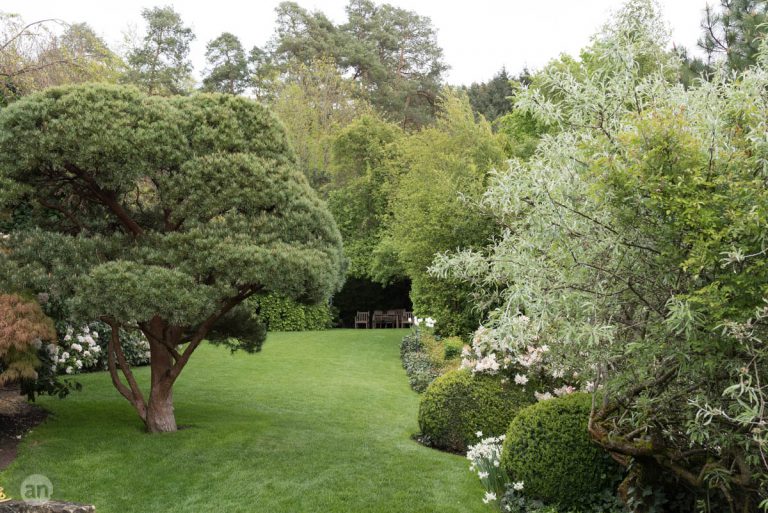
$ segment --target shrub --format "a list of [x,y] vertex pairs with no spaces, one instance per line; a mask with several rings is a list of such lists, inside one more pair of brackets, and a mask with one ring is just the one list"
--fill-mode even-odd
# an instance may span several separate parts
[[404,354],[402,359],[404,368],[408,376],[410,385],[413,390],[419,393],[423,392],[439,375],[439,370],[434,367],[431,360],[427,354],[423,352],[415,351],[417,352],[408,352]]
[[252,314],[256,315],[267,327],[268,331],[298,331],[323,330],[331,327],[332,319],[330,307],[325,303],[314,305],[301,304],[288,298],[273,294],[254,297],[247,302]]
[[458,359],[461,355],[464,345],[464,343],[462,339],[458,337],[450,337],[443,340],[444,350],[444,360],[451,360]]
[[615,484],[619,474],[619,468],[606,452],[591,442],[587,429],[591,403],[591,395],[578,393],[537,403],[521,410],[510,424],[503,447],[501,463],[511,480],[524,482],[524,496],[567,508],[580,507],[591,502],[605,490]]
[[[102,322],[92,322],[77,328],[65,323],[61,331],[65,334],[58,342],[58,346],[52,349],[51,356],[59,374],[75,374],[103,370],[107,369],[108,351],[108,346],[110,335],[110,328]],[[121,330],[120,334],[121,346],[128,365],[132,367],[147,365],[150,360],[150,351],[149,344],[145,336],[138,330]]]
[[419,410],[419,425],[423,435],[435,447],[458,452],[465,452],[469,444],[477,440],[477,431],[487,436],[495,436],[503,434],[515,414],[520,408],[533,402],[533,387],[524,388],[513,384],[505,384],[500,376],[473,374],[467,370],[454,370],[436,379],[427,389],[422,398]]
[[422,350],[422,346],[418,332],[415,332],[407,335],[403,338],[401,343],[400,350],[401,360],[408,353],[417,352]]

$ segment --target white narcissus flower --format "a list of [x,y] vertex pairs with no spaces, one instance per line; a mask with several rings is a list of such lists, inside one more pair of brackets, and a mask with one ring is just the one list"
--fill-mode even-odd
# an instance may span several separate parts
[[522,491],[524,488],[524,482],[522,481],[517,481],[519,482],[514,482],[512,486],[515,491]]
[[496,494],[493,492],[486,492],[483,501],[486,505],[487,504],[492,501],[496,501]]
[[479,473],[478,471],[478,476],[480,479],[484,479],[488,477],[489,475],[489,473],[488,472],[480,471]]
[[478,438],[482,438],[483,434],[482,431],[478,431],[477,430],[476,435]]

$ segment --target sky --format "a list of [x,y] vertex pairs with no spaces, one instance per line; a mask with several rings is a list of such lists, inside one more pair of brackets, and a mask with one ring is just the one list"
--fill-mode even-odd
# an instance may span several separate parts
[[[452,2],[448,0],[389,0],[389,3],[429,17],[437,31],[438,42],[444,51],[444,59],[451,68],[446,75],[446,82],[455,85],[486,81],[491,78],[504,66],[513,75],[525,68],[537,70],[562,53],[576,55],[623,2],[619,0],[477,0]],[[127,30],[142,31],[141,9],[146,7],[172,5],[197,36],[190,50],[197,79],[205,67],[205,44],[223,32],[232,32],[240,38],[246,48],[264,45],[273,33],[275,18],[274,10],[281,0],[258,0],[247,2],[240,0],[193,1],[169,0],[3,0],[0,10],[21,15],[27,22],[48,18],[57,18],[69,22],[87,22],[113,49],[121,45]],[[694,50],[701,32],[700,25],[706,3],[720,3],[713,0],[659,0],[676,45]],[[345,22],[344,7],[348,0],[295,0],[309,11],[320,10],[337,23]]]

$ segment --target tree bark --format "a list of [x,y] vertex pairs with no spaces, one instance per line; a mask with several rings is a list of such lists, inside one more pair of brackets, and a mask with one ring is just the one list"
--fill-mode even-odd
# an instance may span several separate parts
[[169,330],[165,329],[165,323],[156,317],[150,324],[152,335],[149,340],[151,357],[151,387],[147,410],[146,428],[150,433],[173,432],[177,430],[177,426],[174,413],[172,388],[174,381],[171,375],[171,370],[175,362],[169,347],[173,347],[176,342],[167,340]]
[[172,389],[171,385],[161,386],[153,386],[148,404],[146,425],[148,432],[153,433],[173,432],[177,431],[177,426],[174,411]]

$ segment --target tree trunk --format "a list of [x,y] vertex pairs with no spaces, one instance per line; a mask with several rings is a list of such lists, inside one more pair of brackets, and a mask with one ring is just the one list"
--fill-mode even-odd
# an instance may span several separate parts
[[147,430],[151,433],[173,432],[177,431],[177,427],[174,413],[172,389],[170,386],[164,386],[153,386],[150,396],[147,412],[147,419],[146,424]]
[[151,364],[151,387],[147,410],[146,428],[150,433],[169,432],[175,432],[177,428],[174,412],[172,388],[173,382],[170,373],[174,363],[170,352],[162,343],[150,339]]

